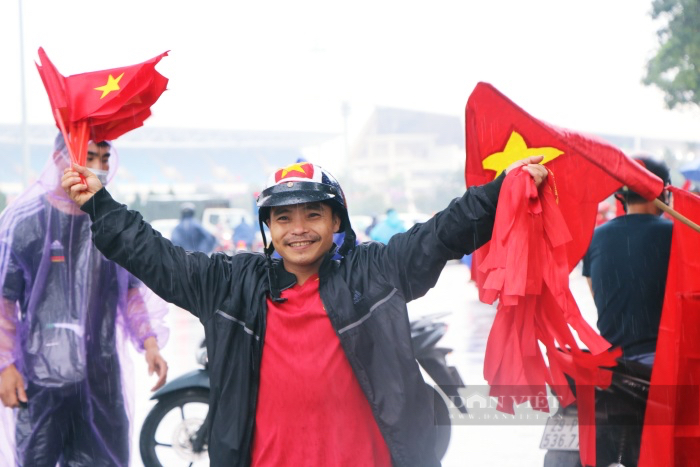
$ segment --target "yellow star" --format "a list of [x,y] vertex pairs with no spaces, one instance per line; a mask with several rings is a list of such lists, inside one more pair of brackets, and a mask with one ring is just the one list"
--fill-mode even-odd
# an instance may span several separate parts
[[296,163],[291,165],[290,165],[283,169],[281,174],[280,179],[284,178],[289,172],[295,171],[300,172],[306,174],[305,169],[304,171],[303,165],[307,163]]
[[544,155],[544,160],[540,163],[544,164],[563,154],[563,151],[553,147],[528,148],[522,136],[514,130],[510,136],[503,151],[492,154],[483,159],[482,164],[483,168],[496,171],[496,178],[510,165],[514,162],[532,156]]
[[123,77],[124,73],[122,73],[119,77],[115,79],[110,73],[107,83],[104,85],[93,89],[103,92],[100,98],[101,99],[107,96],[111,92],[120,90],[119,84],[118,84],[122,77]]

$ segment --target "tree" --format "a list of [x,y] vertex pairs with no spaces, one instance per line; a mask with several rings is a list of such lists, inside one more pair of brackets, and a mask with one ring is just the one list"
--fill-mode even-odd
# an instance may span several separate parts
[[653,0],[651,16],[656,20],[662,19],[666,23],[657,33],[660,45],[659,49],[655,56],[648,61],[646,75],[643,79],[644,85],[655,85],[664,91],[666,104],[669,109],[673,109],[676,105],[693,104],[700,105],[700,33],[700,0]]

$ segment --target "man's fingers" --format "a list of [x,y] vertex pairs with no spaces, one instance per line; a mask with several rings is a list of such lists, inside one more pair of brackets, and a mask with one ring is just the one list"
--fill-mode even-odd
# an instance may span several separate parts
[[167,377],[167,363],[161,359],[156,364],[157,373],[159,377],[158,380],[151,390],[154,391],[158,389],[164,385]]
[[155,384],[151,389],[152,392],[162,387],[165,383],[167,378],[168,366],[166,361],[158,353],[156,355],[152,357],[147,359],[149,371],[149,375],[152,375],[154,372],[158,375],[158,379]]
[[88,189],[87,185],[80,183],[76,183],[70,187],[70,190],[72,194],[79,194]]
[[[539,164],[531,164],[527,165],[523,165],[522,169],[528,172],[535,182],[536,186],[539,186],[546,178],[548,174],[547,169],[543,166]],[[541,155],[537,157],[542,157]]]
[[92,173],[85,167],[74,163],[70,165],[73,167],[71,168],[77,172],[82,175],[88,175]]
[[67,172],[63,175],[61,185],[68,193],[73,192],[75,193],[85,191],[87,187],[81,180],[77,172],[71,171],[72,172]]
[[13,389],[12,391],[3,391],[0,397],[4,406],[11,408],[17,407],[19,404],[16,393]]
[[17,407],[20,402],[25,403],[27,402],[27,396],[25,392],[23,380],[22,376],[16,369],[13,364],[2,370],[2,378],[0,388],[0,398],[5,406],[10,407]]
[[4,390],[1,395],[0,393],[0,399],[5,407],[13,407],[11,404],[11,398]]
[[19,402],[25,403],[29,402],[22,381],[20,381],[17,387],[17,397],[19,400]]
[[165,360],[161,358],[157,363],[156,368],[157,366],[157,373],[160,378],[164,380],[167,376],[168,368],[168,366]]

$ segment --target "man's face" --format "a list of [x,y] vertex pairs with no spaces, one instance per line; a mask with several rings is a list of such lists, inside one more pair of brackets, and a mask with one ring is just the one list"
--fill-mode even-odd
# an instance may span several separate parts
[[323,257],[330,249],[333,242],[333,234],[339,229],[341,221],[337,215],[333,214],[331,207],[323,203],[306,203],[297,205],[272,207],[268,224],[270,229],[271,239],[276,249],[285,262],[285,268],[294,274],[296,270],[316,273]]
[[110,146],[99,146],[93,142],[90,142],[88,146],[86,165],[88,168],[109,171]]

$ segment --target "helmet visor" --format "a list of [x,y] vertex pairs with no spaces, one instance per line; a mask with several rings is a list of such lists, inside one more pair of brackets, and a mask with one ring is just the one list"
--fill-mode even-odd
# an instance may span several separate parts
[[281,206],[323,201],[337,198],[337,193],[335,188],[331,186],[314,182],[291,182],[277,184],[266,189],[261,193],[257,201],[257,207],[264,207]]

